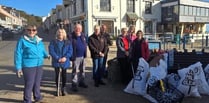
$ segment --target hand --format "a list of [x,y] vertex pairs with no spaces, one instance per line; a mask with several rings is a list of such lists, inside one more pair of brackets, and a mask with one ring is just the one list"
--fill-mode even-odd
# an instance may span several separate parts
[[99,52],[99,55],[102,57],[104,57],[104,54],[101,52]]
[[22,78],[21,77],[23,74],[22,70],[17,70],[16,74],[18,78]]
[[127,50],[125,53],[126,56],[129,56],[129,52]]
[[66,62],[67,58],[66,60],[66,57],[62,57],[61,60],[62,63]]
[[47,57],[47,58],[49,61],[51,57],[50,56],[49,54]]

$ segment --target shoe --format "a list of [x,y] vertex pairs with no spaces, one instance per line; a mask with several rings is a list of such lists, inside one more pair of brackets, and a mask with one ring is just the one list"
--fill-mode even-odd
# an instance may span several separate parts
[[103,81],[101,80],[100,79],[99,84],[104,85],[105,85],[107,84]]
[[99,81],[97,80],[95,80],[95,84],[94,85],[95,87],[99,87]]
[[38,100],[35,100],[34,103],[48,103],[42,99]]
[[65,87],[63,88],[62,88],[61,92],[62,96],[64,96],[68,94]]
[[94,85],[95,87],[99,87],[99,83],[95,83]]
[[77,86],[84,88],[89,88],[87,87],[89,86],[84,83],[79,83],[79,85]]

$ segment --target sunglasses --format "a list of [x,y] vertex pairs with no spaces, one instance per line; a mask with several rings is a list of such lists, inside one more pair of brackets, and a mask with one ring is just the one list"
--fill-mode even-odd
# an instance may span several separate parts
[[27,29],[27,31],[33,31],[34,32],[38,30],[34,29]]

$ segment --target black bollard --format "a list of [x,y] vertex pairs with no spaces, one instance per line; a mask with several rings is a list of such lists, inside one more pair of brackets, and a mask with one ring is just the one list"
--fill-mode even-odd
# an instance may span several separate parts
[[187,49],[186,48],[186,36],[184,36],[183,39],[183,50]]
[[206,37],[206,48],[208,45],[208,34]]

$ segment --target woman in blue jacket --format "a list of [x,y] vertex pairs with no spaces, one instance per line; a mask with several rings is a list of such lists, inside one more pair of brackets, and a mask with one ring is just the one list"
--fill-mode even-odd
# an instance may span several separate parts
[[40,85],[43,71],[42,68],[43,63],[44,59],[49,57],[46,51],[45,52],[45,48],[41,38],[40,38],[36,35],[37,33],[37,29],[35,25],[30,25],[26,27],[27,34],[24,35],[18,40],[14,54],[14,63],[17,71],[17,75],[20,76],[23,72],[24,82],[24,103],[32,103],[31,98],[31,94],[33,91],[33,96],[35,101],[37,102],[42,100],[42,97],[40,93]]
[[[65,96],[67,92],[66,91],[66,78],[67,78],[66,76],[67,72],[66,72],[67,70],[70,66],[70,62],[69,58],[73,55],[72,54],[73,51],[71,42],[67,40],[67,36],[65,30],[63,29],[58,29],[56,33],[56,39],[51,41],[49,45],[49,53],[52,57],[52,65],[55,69],[55,79],[57,90],[59,89],[58,87],[59,83],[58,85],[58,79],[60,78],[58,78],[60,70],[61,68],[62,70],[62,74],[61,72],[62,76],[61,74],[62,81],[61,94],[63,96]],[[57,95],[59,95],[58,93]]]

